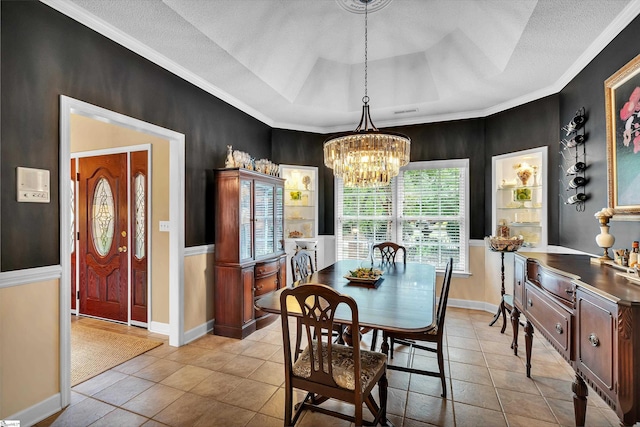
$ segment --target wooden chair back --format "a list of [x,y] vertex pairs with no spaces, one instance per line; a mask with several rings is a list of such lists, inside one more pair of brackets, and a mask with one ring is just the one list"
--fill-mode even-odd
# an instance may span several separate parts
[[[301,313],[300,320],[307,342],[312,367],[308,382],[319,384],[330,387],[338,387],[333,377],[332,358],[332,346],[334,345],[331,332],[335,322],[334,318],[339,305],[344,304],[351,312],[351,324],[354,329],[358,327],[358,309],[355,301],[349,295],[342,295],[328,286],[319,284],[304,284],[304,285],[283,291],[280,297],[285,360],[285,373],[288,378],[292,375],[293,361],[288,318],[290,314],[289,308],[294,306],[294,313]],[[360,357],[359,336],[354,339],[353,349],[354,359],[353,363],[355,379],[360,377]],[[356,393],[361,393],[359,381],[356,381]],[[324,333],[314,333],[320,330]]]
[[291,259],[292,277],[293,282],[300,280],[314,273],[314,268],[311,254],[304,250],[298,250],[295,255],[293,255]]
[[439,299],[439,302],[437,310],[436,324],[438,328],[438,333],[441,334],[444,327],[445,318],[449,292],[451,281],[453,265],[453,260],[454,259],[450,258],[446,265],[441,292]]
[[394,263],[398,252],[402,251],[403,255],[403,263],[406,264],[406,249],[404,246],[391,242],[383,242],[373,246],[374,255],[377,248],[380,251],[382,263]]

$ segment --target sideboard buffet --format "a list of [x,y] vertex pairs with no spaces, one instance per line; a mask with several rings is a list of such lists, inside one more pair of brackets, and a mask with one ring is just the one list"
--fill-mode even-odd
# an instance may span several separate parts
[[588,384],[616,412],[623,426],[630,426],[640,420],[640,286],[617,274],[615,269],[606,265],[592,264],[588,255],[521,252],[514,255],[514,309],[511,315],[514,339],[513,346],[516,355],[518,347],[517,339],[521,313],[526,319],[525,327],[526,373],[529,378],[531,373],[531,358],[534,329],[544,336],[572,367],[575,372],[575,378],[572,386],[576,426],[584,426],[587,406]]
[[278,177],[242,168],[229,168],[215,170],[215,233],[214,296],[214,334],[243,339],[275,317],[255,309],[254,300],[268,292],[274,291],[286,283],[286,256],[284,250],[284,180]]

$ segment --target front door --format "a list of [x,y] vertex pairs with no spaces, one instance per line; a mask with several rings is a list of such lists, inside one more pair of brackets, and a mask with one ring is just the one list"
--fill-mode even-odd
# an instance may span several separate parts
[[127,196],[127,153],[94,157],[81,158],[78,165],[79,179],[79,225],[81,235],[79,240],[79,277],[79,313],[104,318],[128,322],[128,233]]

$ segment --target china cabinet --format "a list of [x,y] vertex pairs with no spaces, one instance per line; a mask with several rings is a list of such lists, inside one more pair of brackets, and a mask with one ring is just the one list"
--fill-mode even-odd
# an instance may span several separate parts
[[524,239],[523,249],[532,248],[544,248],[547,244],[547,218],[548,200],[547,193],[548,189],[547,174],[547,146],[492,157],[492,185],[494,197],[492,213],[492,233],[496,233],[500,224],[500,232],[504,234],[504,226],[508,227],[510,236],[522,235]]
[[278,289],[286,282],[286,258],[284,252],[284,182],[281,178],[240,168],[231,168],[215,170],[216,193],[215,198],[215,254],[214,277],[214,334],[242,339],[271,320],[265,313],[255,310],[254,300],[268,292]]

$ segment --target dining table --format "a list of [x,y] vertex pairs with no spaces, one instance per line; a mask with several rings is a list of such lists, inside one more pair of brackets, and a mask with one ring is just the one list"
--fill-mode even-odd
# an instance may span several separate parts
[[[357,303],[360,327],[375,329],[385,332],[427,332],[435,327],[436,301],[436,271],[433,265],[422,263],[396,263],[374,264],[360,260],[340,260],[320,270],[293,284],[292,286],[299,286],[309,283],[327,285],[340,293],[351,296]],[[280,297],[284,288],[266,295],[255,302],[256,308],[268,313],[281,314]],[[357,268],[376,268],[382,272],[378,281],[355,281],[348,278]],[[351,321],[351,312],[346,307],[336,310],[335,321],[348,326]],[[291,299],[291,305],[287,305],[290,314],[300,313],[300,309],[295,300]],[[382,349],[389,348],[385,339]]]

